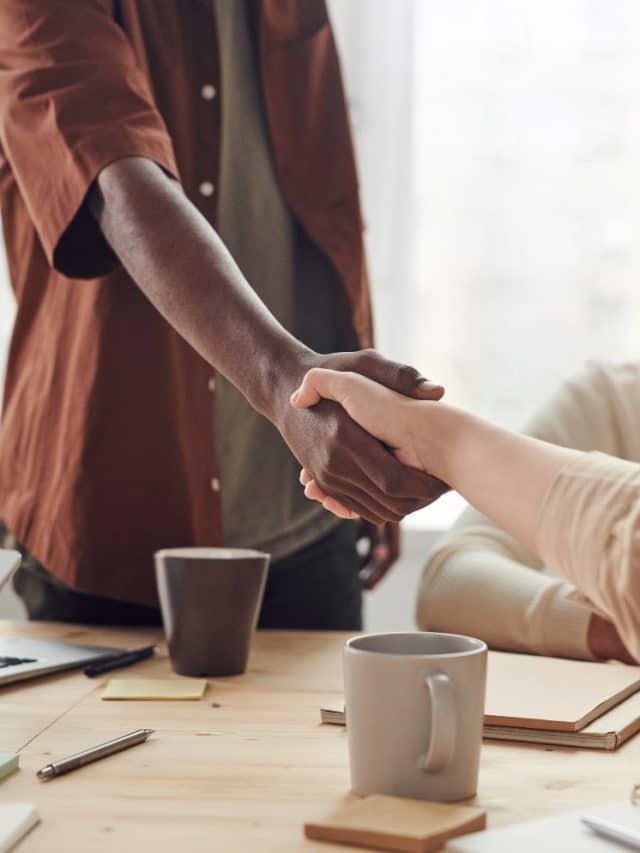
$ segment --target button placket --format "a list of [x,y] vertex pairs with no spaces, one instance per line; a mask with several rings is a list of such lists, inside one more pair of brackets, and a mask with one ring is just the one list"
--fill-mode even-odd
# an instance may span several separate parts
[[[204,84],[201,88],[200,92],[202,99],[209,101],[213,100],[216,95],[216,88],[211,84]],[[199,191],[202,196],[207,198],[212,196],[215,190],[214,184],[210,181],[202,181],[199,186]]]
[[[212,492],[215,493],[219,493],[220,489],[220,481],[218,477],[211,477],[209,485]],[[215,376],[210,376],[207,383],[208,389],[211,393],[214,393],[215,389],[216,380]]]

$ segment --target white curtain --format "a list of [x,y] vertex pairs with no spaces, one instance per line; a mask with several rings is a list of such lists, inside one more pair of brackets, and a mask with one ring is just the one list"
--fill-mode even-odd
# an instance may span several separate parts
[[357,144],[375,300],[378,346],[390,355],[413,363],[447,385],[451,399],[515,426],[552,386],[589,358],[640,359],[640,4],[635,0],[351,0],[329,0],[342,61]]

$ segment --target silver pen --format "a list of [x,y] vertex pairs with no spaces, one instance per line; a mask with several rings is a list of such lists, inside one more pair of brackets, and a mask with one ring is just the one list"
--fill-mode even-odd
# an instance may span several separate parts
[[63,759],[49,763],[37,771],[37,778],[43,780],[52,778],[76,769],[90,763],[146,741],[153,732],[153,729],[146,728],[137,730],[87,749]]
[[581,817],[582,822],[596,834],[624,845],[629,848],[640,850],[640,832],[632,828],[620,825],[605,819],[594,817]]

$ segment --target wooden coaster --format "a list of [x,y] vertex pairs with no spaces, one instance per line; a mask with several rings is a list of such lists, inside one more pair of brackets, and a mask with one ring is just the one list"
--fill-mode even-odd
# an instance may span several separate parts
[[462,805],[437,803],[379,795],[374,795],[352,802],[340,808],[322,821],[305,824],[305,834],[307,838],[393,851],[407,851],[411,853],[428,853],[440,850],[448,839],[486,828],[486,812],[481,809]]

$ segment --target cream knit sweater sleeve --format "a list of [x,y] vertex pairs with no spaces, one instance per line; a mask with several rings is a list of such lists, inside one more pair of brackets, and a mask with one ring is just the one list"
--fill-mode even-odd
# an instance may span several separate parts
[[640,660],[640,465],[600,453],[589,453],[565,466],[556,477],[545,499],[538,524],[537,543],[540,554],[580,590],[599,612],[614,622],[624,643],[633,657]]
[[[591,610],[570,584],[543,570],[544,564],[514,539],[473,509],[469,509],[429,555],[419,590],[417,616],[419,628],[472,634],[483,639],[494,648],[580,658],[590,658],[586,635]],[[558,445],[588,451],[594,450],[640,463],[640,363],[613,365],[593,363],[560,387],[540,410],[525,432]],[[562,549],[553,520],[559,513],[560,495],[577,488],[575,475],[565,469],[549,494],[540,524],[540,552],[551,570],[557,567],[567,578],[575,579],[576,566],[565,567],[566,551]],[[569,518],[564,514],[562,523],[569,524]]]

